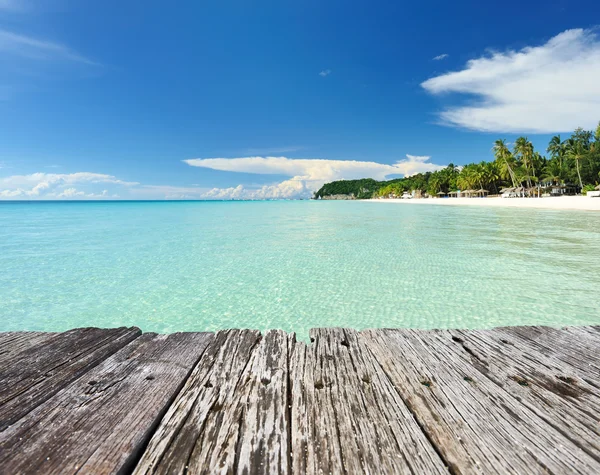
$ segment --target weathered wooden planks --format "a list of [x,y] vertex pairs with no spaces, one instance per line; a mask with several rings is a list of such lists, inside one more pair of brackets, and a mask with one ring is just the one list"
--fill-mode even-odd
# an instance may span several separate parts
[[141,334],[138,328],[122,328],[112,329],[84,328],[56,334],[18,353],[11,360],[0,365],[0,432],[88,370],[114,353]]
[[[287,458],[282,455],[287,448],[287,422],[285,418],[285,399],[280,396],[286,392],[284,375],[287,370],[287,336],[282,332],[269,332],[263,340],[257,331],[230,330],[219,332],[182,390],[161,422],[134,473],[201,473],[209,471],[229,473],[243,469],[254,473],[268,469],[274,473],[286,472],[288,465]],[[262,402],[272,414],[257,419],[256,409],[247,407],[250,398],[256,403],[258,393],[264,385],[276,389],[265,395],[271,399]],[[242,448],[240,441],[256,436],[256,432],[245,436],[244,430],[253,425],[254,429],[272,435],[248,447]],[[279,431],[279,435],[273,434],[273,430]]]
[[27,349],[39,344],[44,341],[56,335],[55,333],[35,332],[7,332],[5,333],[0,333],[0,368],[5,362],[9,363],[16,358],[18,354]]
[[485,375],[485,369],[466,360],[462,348],[452,344],[452,339],[440,337],[439,332],[404,330],[362,331],[361,338],[374,354],[431,440],[453,471],[495,473],[511,472],[528,473],[566,472],[575,469],[582,473],[599,473],[600,463],[582,450],[579,446],[530,410]]
[[0,434],[0,465],[2,473],[113,473],[131,469],[152,434],[155,427],[212,338],[213,334],[197,333],[179,333],[170,335],[145,334],[132,342],[32,411],[28,415]]
[[482,374],[512,395],[527,408],[597,460],[600,460],[600,395],[595,387],[584,380],[581,372],[560,360],[532,350],[530,346],[516,339],[507,340],[503,334],[494,330],[476,331],[452,331],[436,331],[436,337],[463,349],[462,357],[472,363]]
[[593,335],[596,327],[572,327],[564,329],[537,326],[531,327],[519,327],[504,327],[491,330],[509,341],[517,340],[530,347],[535,351],[549,357],[557,359],[579,370],[586,375],[586,380],[600,390],[600,353],[598,349],[598,338]]
[[310,346],[279,330],[262,334],[249,330],[231,330],[210,334],[139,335],[138,329],[82,329],[62,334],[0,333],[0,426],[0,472],[13,473],[249,473],[495,473],[600,472],[600,327],[557,328],[517,327],[488,330],[380,330],[312,329]]
[[343,329],[319,329],[311,331],[312,347],[297,342],[291,355],[292,365],[291,384],[293,472],[298,474],[337,473],[447,473],[444,462],[440,459],[406,406],[369,351],[359,340],[355,331]]

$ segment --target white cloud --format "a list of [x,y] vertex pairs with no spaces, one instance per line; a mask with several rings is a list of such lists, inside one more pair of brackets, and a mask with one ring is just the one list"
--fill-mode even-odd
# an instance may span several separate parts
[[92,193],[87,194],[76,189],[73,185],[85,185],[108,184],[130,187],[139,184],[135,182],[128,182],[118,179],[112,175],[84,172],[79,172],[70,174],[58,174],[36,173],[28,175],[16,175],[5,177],[0,177],[0,198],[42,199],[53,198],[70,198],[86,196],[91,198],[105,196],[107,192],[100,195]]
[[78,190],[74,188],[67,188],[62,192],[56,195],[57,198],[72,198],[76,197],[85,196],[85,193],[80,191],[76,191]]
[[406,159],[401,160],[391,165],[374,162],[314,159],[293,159],[285,157],[258,157],[193,159],[183,161],[192,166],[224,171],[269,175],[285,175],[291,178],[280,183],[264,186],[258,189],[250,189],[240,186],[229,188],[215,188],[202,195],[203,198],[220,199],[249,199],[308,198],[326,182],[344,179],[372,178],[382,180],[391,175],[401,175],[408,176],[421,172],[440,170],[442,166],[427,162],[430,157],[407,155]]
[[449,55],[445,53],[434,57],[433,60],[437,61],[442,60],[448,57]]
[[453,92],[478,96],[480,100],[471,105],[451,107],[441,112],[440,117],[445,124],[481,131],[524,133],[551,133],[572,131],[577,127],[594,128],[600,117],[600,41],[595,30],[574,29],[562,32],[541,46],[527,47],[517,51],[496,52],[490,55],[469,61],[463,70],[440,75],[422,83],[422,87],[434,94]]
[[326,69],[319,72],[319,76],[324,77],[325,77],[331,74],[332,71],[330,69]]
[[46,60],[68,60],[93,65],[97,64],[72,50],[66,46],[61,44],[46,40],[38,39],[9,31],[0,28],[0,52],[11,54],[31,59]]

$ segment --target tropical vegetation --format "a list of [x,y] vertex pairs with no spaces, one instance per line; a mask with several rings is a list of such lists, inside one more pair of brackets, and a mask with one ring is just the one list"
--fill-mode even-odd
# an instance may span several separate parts
[[345,195],[360,199],[388,196],[400,196],[405,192],[419,190],[432,196],[459,190],[486,190],[493,194],[499,193],[503,188],[518,187],[529,189],[535,187],[570,184],[580,192],[585,192],[594,188],[600,180],[600,122],[595,131],[589,131],[579,128],[569,137],[563,140],[558,134],[551,138],[543,156],[526,137],[518,137],[512,145],[502,139],[496,140],[492,149],[494,160],[468,164],[460,167],[453,164],[434,172],[421,173],[408,177],[384,181],[377,181],[372,179],[352,180],[341,180],[325,184],[314,194],[314,198],[326,198],[333,195]]

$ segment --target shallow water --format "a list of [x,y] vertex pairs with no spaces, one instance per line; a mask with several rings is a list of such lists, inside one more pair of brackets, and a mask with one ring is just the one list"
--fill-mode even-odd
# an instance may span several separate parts
[[427,206],[383,206],[366,202],[187,202],[5,203],[0,204],[0,330],[65,330],[73,327],[137,325],[145,331],[167,332],[212,330],[235,327],[264,329],[275,328],[298,332],[304,339],[311,327],[340,326],[350,327],[483,328],[504,325],[537,324],[555,325],[600,324],[600,214],[591,212]]

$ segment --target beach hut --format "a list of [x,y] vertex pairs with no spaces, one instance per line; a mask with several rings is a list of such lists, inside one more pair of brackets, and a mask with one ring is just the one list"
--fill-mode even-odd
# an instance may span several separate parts
[[490,193],[489,192],[488,190],[480,189],[474,192],[479,196],[477,197],[488,197],[486,196]]
[[454,197],[454,198],[458,197],[458,192],[456,191],[452,191],[448,193],[448,195],[450,198]]
[[446,197],[446,193],[441,191],[436,194],[439,198],[441,198]]

